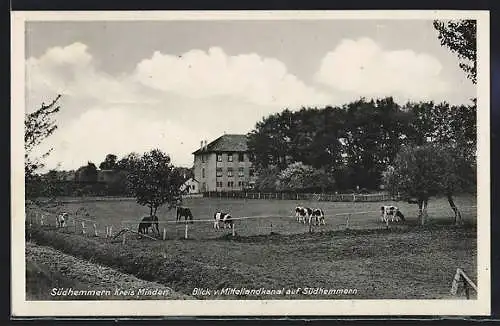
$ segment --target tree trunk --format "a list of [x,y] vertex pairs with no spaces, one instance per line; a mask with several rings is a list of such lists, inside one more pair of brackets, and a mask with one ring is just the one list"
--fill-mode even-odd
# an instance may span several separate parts
[[451,208],[454,212],[454,224],[458,226],[459,220],[461,223],[462,219],[461,214],[459,210],[456,206],[454,202],[453,198],[451,194],[447,194],[447,199],[449,203]]
[[154,216],[156,216],[157,211],[158,207],[155,206],[154,211],[153,217]]
[[423,224],[424,226],[423,209],[423,201],[422,199],[418,199],[418,210],[419,208],[418,216],[422,226]]
[[152,216],[153,210],[153,206],[152,205],[148,206],[150,207],[150,216]]

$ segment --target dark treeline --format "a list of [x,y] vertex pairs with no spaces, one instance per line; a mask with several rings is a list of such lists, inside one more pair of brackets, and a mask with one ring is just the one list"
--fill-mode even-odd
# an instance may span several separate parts
[[[115,154],[107,154],[104,161],[99,164],[99,170],[94,163],[90,162],[74,171],[61,171],[51,170],[45,174],[32,177],[26,187],[26,198],[39,197],[76,196],[132,196],[134,195],[130,188],[129,178],[132,162],[139,160],[140,156],[136,153],[131,153],[119,159]],[[175,169],[185,180],[193,176],[193,170],[188,168],[176,167]]]
[[[305,108],[295,112],[287,110],[268,116],[256,124],[255,128],[248,136],[249,149],[254,153],[254,162],[259,176],[255,186],[259,190],[283,190],[306,191],[314,190],[333,191],[347,191],[359,189],[378,190],[382,182],[382,174],[392,162],[403,146],[416,146],[432,143],[444,144],[462,150],[464,154],[474,160],[476,139],[476,103],[474,99],[470,105],[452,106],[444,102],[438,104],[431,102],[408,103],[402,106],[394,102],[392,97],[370,101],[363,99],[339,107]],[[302,184],[295,179],[290,185],[291,176],[296,175],[292,169],[308,172],[309,177],[303,178]]]

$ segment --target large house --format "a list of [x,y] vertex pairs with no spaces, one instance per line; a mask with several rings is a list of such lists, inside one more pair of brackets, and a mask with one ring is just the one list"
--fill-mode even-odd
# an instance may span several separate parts
[[236,191],[251,188],[255,181],[254,171],[250,159],[247,143],[246,135],[232,134],[225,134],[208,144],[203,140],[199,149],[194,152],[194,177],[199,183],[199,188],[200,192],[215,191]]

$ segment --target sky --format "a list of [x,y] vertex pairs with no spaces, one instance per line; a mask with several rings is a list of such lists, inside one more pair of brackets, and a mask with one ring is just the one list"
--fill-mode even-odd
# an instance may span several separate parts
[[211,141],[226,133],[244,134],[252,130],[257,122],[269,115],[286,109],[297,110],[303,107],[318,107],[340,105],[362,98],[393,96],[396,102],[403,104],[409,101],[446,101],[452,104],[468,104],[470,99],[476,96],[476,89],[458,65],[458,58],[439,42],[431,20],[330,20],[176,21],[136,21],[26,22],[25,44],[26,76],[26,111],[31,112],[61,94],[61,110],[57,115],[58,130],[40,146],[40,152],[51,147],[54,151],[45,159],[46,169],[74,170],[90,161],[98,166],[109,152],[121,157],[131,152],[143,153],[157,147],[170,155],[174,165],[191,167],[194,159],[192,153],[199,148],[201,140]]

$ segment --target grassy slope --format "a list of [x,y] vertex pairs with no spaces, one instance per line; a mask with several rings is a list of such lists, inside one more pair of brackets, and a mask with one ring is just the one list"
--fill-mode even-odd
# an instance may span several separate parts
[[91,238],[66,234],[48,230],[34,230],[33,237],[37,242],[53,246],[67,253],[113,267],[146,280],[153,280],[171,287],[176,291],[188,294],[196,287],[216,288],[229,287],[267,288],[272,289],[294,287],[357,288],[359,293],[354,298],[417,298],[424,299],[441,298],[448,293],[455,269],[460,266],[476,281],[476,229],[470,227],[456,228],[437,225],[423,229],[413,228],[389,231],[338,233],[262,236],[200,241],[194,240],[184,240],[155,241],[131,239],[125,247],[118,243],[110,243],[101,238]]
[[[137,299],[137,296],[120,293],[116,293],[115,290],[132,291],[136,293],[140,289],[166,289],[158,283],[148,282],[103,266],[65,254],[52,248],[38,245],[28,242],[26,246],[26,300],[33,300],[116,300],[124,300]],[[72,289],[76,291],[83,290],[110,291],[110,295],[90,296],[83,295],[79,296],[50,296],[51,291],[55,288]],[[141,297],[141,299],[186,299],[186,296],[170,292],[166,295]]]
[[53,297],[49,295],[50,291],[54,288],[77,288],[82,287],[80,283],[72,279],[62,276],[59,272],[51,271],[49,267],[44,264],[34,262],[31,258],[26,258],[26,300],[62,300],[63,298],[55,296]]

